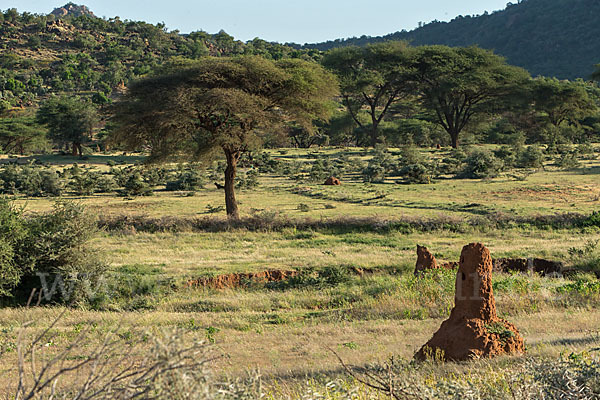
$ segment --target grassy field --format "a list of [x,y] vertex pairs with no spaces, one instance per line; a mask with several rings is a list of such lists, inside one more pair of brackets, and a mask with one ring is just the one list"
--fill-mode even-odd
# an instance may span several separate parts
[[[600,209],[600,162],[597,157],[587,157],[579,168],[563,172],[547,161],[546,168],[519,180],[506,173],[490,180],[440,179],[429,185],[396,184],[393,177],[380,184],[364,183],[355,173],[342,176],[342,186],[328,187],[316,182],[300,182],[275,174],[260,174],[258,187],[238,192],[243,217],[287,221],[275,228],[200,228],[183,224],[178,229],[137,230],[126,223],[120,228],[105,228],[93,242],[111,266],[111,272],[122,283],[97,307],[66,309],[56,306],[0,308],[0,380],[14,382],[18,335],[31,339],[64,311],[65,313],[48,335],[48,355],[65,348],[83,328],[89,329],[90,346],[112,330],[125,339],[165,335],[166,331],[178,330],[185,341],[207,340],[228,356],[214,363],[215,372],[233,377],[245,376],[248,370],[261,370],[269,398],[299,398],[308,390],[322,391],[329,381],[357,389],[357,398],[377,398],[375,393],[346,375],[331,348],[347,362],[362,368],[395,355],[407,360],[430,337],[453,306],[454,271],[441,271],[419,279],[413,277],[416,244],[426,245],[440,260],[457,261],[464,244],[483,241],[495,257],[538,257],[565,262],[565,266],[582,272],[566,278],[503,274],[494,275],[495,295],[500,315],[515,323],[525,338],[529,356],[458,365],[432,366],[428,374],[443,380],[454,373],[476,374],[478,368],[507,372],[529,359],[539,360],[584,352],[600,346],[600,286],[594,273],[600,256],[593,244],[600,239],[600,229],[567,224],[563,227],[539,226],[527,222],[528,218],[576,213],[587,215]],[[225,212],[207,213],[207,207],[223,205],[223,193],[210,183],[193,195],[159,190],[151,197],[125,197],[109,194],[73,197],[102,219],[171,219],[177,221],[222,221]],[[190,281],[222,274],[256,272],[267,270],[297,271],[304,278],[286,282],[249,282],[239,287],[222,290],[189,286]],[[334,157],[347,150],[329,149],[313,152],[290,149],[271,153],[285,162],[310,163],[321,157]],[[30,213],[50,211],[54,199],[18,197],[14,200]],[[378,229],[395,220],[447,222],[431,229],[407,228]],[[105,170],[107,161],[136,162],[139,158],[97,156],[76,162]],[[368,161],[370,152],[359,149],[346,151],[356,163]],[[61,159],[54,156],[43,161],[62,169]],[[499,227],[491,222],[504,218],[516,220]],[[444,157],[435,150],[422,150],[427,157]],[[343,398],[333,394],[306,398]],[[576,253],[588,244],[589,252]],[[345,219],[355,225],[343,227]]]

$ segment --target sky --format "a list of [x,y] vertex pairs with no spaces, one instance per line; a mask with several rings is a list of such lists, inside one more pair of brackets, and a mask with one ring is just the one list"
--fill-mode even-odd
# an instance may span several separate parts
[[[258,37],[265,40],[280,42],[311,43],[363,35],[378,36],[402,30],[413,30],[421,22],[427,23],[433,20],[447,21],[459,15],[482,14],[485,10],[490,12],[505,8],[507,0],[337,0],[140,0],[73,0],[77,4],[85,4],[96,16],[108,18],[118,16],[122,19],[139,20],[153,23],[164,22],[169,30],[178,30],[183,33],[200,30],[213,33],[223,30],[237,39],[245,41]],[[55,8],[65,5],[69,0],[0,0],[0,9],[17,8],[20,12],[49,13]]]

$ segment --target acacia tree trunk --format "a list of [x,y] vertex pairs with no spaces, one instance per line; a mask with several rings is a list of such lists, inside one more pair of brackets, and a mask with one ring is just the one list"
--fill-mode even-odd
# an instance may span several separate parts
[[237,220],[239,217],[239,212],[235,194],[235,179],[237,171],[237,163],[241,155],[241,151],[235,151],[224,149],[227,165],[225,171],[225,182],[224,186],[225,196],[226,210],[228,218]]
[[377,145],[378,141],[378,124],[375,122],[374,122],[371,128],[370,136],[371,146],[374,147]]
[[74,156],[78,156],[76,155],[82,156],[82,147],[80,143],[73,142],[72,145],[72,155]]
[[458,139],[459,133],[457,132],[449,132],[449,133],[451,137],[451,142],[452,148],[457,149],[459,145],[459,143]]

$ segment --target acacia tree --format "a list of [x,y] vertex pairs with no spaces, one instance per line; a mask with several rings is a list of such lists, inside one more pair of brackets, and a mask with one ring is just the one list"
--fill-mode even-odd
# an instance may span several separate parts
[[577,82],[563,81],[553,78],[537,78],[531,83],[532,97],[535,111],[543,113],[545,120],[557,129],[563,122],[572,123],[577,123],[578,120],[590,114],[597,109],[593,100],[589,95],[583,82]]
[[12,153],[17,152],[22,155],[26,152],[38,150],[47,148],[49,144],[46,138],[46,130],[42,127],[35,123],[34,117],[28,116],[9,116],[11,117],[0,118],[0,150],[4,153]]
[[72,144],[72,155],[82,155],[82,144],[90,138],[92,130],[99,120],[97,112],[92,103],[78,97],[68,97],[52,97],[43,103],[37,113],[36,118],[37,122],[42,124],[47,125],[50,138],[60,146],[67,144]]
[[274,62],[257,56],[232,58],[204,58],[187,65],[177,67],[161,74],[134,82],[129,88],[123,99],[115,105],[115,121],[118,127],[113,134],[113,141],[123,144],[130,148],[146,147],[150,151],[149,161],[185,160],[198,160],[217,150],[222,151],[227,163],[225,174],[225,199],[227,215],[236,220],[239,216],[234,187],[238,161],[243,153],[260,144],[263,135],[289,121],[311,130],[313,120],[327,118],[329,114],[329,100],[337,94],[337,83],[334,77],[316,63],[291,59]]
[[[408,62],[411,51],[405,42],[398,42],[390,41],[361,47],[353,46],[340,48],[332,50],[326,54],[322,61],[323,65],[335,72],[340,81],[341,93],[344,105],[355,122],[359,127],[368,130],[371,145],[375,146],[379,140],[379,126],[395,104],[409,96],[412,92],[411,82],[406,77]],[[365,111],[369,114],[369,123],[360,118],[360,113]]]
[[514,96],[519,94],[522,88],[530,78],[529,74],[523,69],[506,64],[503,58],[488,51],[476,47],[460,48],[452,48],[445,46],[423,46],[416,49],[415,55],[411,63],[413,74],[412,79],[416,83],[418,92],[424,106],[433,112],[435,121],[450,135],[452,147],[456,149],[459,145],[459,135],[475,116],[493,112],[500,112],[511,108],[515,105]]

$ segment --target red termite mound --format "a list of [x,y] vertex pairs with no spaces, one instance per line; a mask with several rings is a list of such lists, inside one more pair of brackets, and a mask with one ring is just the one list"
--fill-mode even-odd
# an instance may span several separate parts
[[328,178],[327,179],[324,183],[324,185],[341,185],[341,181],[337,178],[332,176]]
[[514,325],[498,317],[492,289],[492,259],[489,251],[482,243],[473,243],[464,247],[461,254],[455,289],[455,306],[452,310],[449,319],[443,322],[440,328],[433,336],[415,355],[416,359],[438,358],[443,360],[456,361],[524,352],[524,342],[517,329]]
[[434,255],[429,251],[427,247],[423,246],[417,245],[417,259],[415,267],[414,274],[417,275],[422,272],[426,270],[434,269],[438,269],[439,267],[437,263]]

